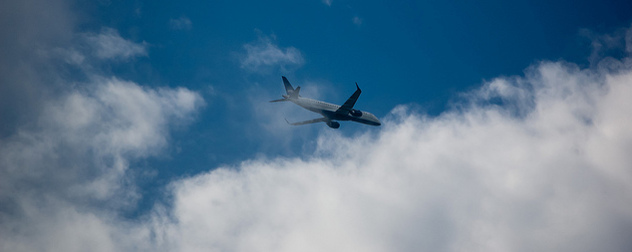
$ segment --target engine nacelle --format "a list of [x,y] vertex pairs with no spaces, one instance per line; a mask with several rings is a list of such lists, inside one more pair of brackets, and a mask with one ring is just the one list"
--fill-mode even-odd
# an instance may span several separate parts
[[353,109],[350,111],[350,115],[356,117],[360,117],[362,116],[362,112],[359,110]]
[[336,129],[340,127],[340,123],[333,121],[329,122],[327,122],[327,125],[331,128],[332,128]]

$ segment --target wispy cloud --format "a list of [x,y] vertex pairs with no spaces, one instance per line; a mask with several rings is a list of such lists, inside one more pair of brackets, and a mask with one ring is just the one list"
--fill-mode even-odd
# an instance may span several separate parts
[[322,1],[325,5],[330,6],[332,5],[333,0],[322,0]]
[[179,17],[181,18],[174,19],[170,19],[169,21],[169,25],[172,30],[190,30],[192,27],[192,23],[190,19],[186,17]]
[[46,55],[51,60],[61,60],[65,63],[83,68],[88,68],[103,62],[110,62],[115,61],[122,62],[137,57],[148,55],[146,42],[136,43],[120,36],[117,30],[107,27],[103,27],[99,33],[92,32],[76,34],[73,39],[74,43],[70,45],[62,47],[58,47],[40,52]]
[[145,42],[140,44],[125,39],[120,36],[117,30],[110,28],[103,28],[99,34],[86,34],[85,38],[88,43],[94,50],[94,54],[101,59],[109,59],[124,60],[138,56],[147,56],[146,46]]
[[596,66],[597,62],[603,64],[608,61],[603,61],[601,60],[607,57],[617,57],[621,52],[632,53],[632,28],[621,28],[609,34],[602,34],[596,33],[588,29],[581,29],[579,34],[591,40],[591,47],[592,51],[590,56],[588,59],[591,65]]
[[261,35],[257,41],[243,45],[245,52],[239,55],[240,67],[250,72],[268,72],[275,69],[279,69],[282,71],[286,71],[291,68],[299,67],[303,65],[304,61],[303,57],[300,51],[294,47],[281,48],[277,44],[274,36],[270,37]]

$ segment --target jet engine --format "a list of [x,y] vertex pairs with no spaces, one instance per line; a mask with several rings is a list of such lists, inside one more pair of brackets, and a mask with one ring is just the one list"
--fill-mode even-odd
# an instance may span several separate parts
[[327,122],[327,125],[331,128],[336,129],[340,127],[340,123],[333,121],[329,121],[331,122]]
[[350,115],[356,117],[360,117],[362,116],[362,112],[359,110],[353,109],[350,111]]

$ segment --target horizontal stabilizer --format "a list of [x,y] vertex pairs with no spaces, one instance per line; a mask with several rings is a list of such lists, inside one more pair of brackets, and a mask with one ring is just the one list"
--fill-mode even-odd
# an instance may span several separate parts
[[290,98],[294,98],[295,99],[299,97],[299,93],[301,88],[302,87],[298,86],[297,87],[290,95],[289,93]]
[[281,99],[268,101],[271,102],[281,102],[288,101],[288,99],[285,98]]

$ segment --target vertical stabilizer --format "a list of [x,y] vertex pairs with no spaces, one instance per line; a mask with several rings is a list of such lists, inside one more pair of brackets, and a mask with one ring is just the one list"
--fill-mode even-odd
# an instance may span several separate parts
[[300,86],[297,86],[297,88],[295,90],[285,76],[282,76],[282,80],[283,80],[287,95],[290,98],[299,98]]
[[285,76],[282,76],[282,78],[286,91],[287,95],[292,95],[290,94],[294,93],[294,89],[290,83]]

